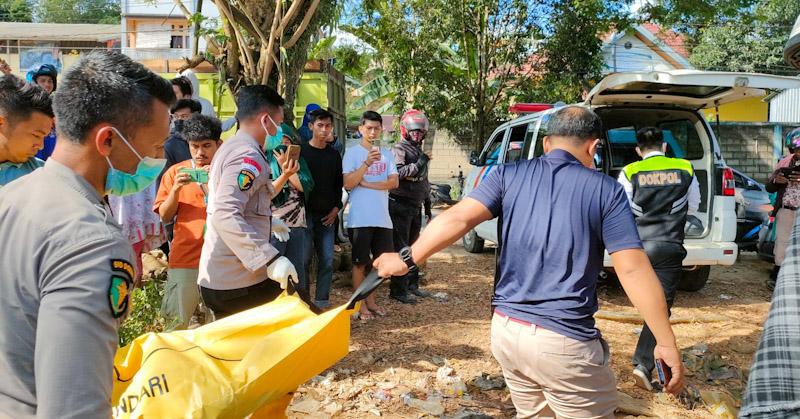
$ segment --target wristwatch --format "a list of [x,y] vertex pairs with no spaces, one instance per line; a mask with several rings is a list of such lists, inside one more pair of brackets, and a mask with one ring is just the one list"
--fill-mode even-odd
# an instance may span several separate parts
[[409,269],[409,272],[412,272],[418,269],[418,268],[413,259],[411,249],[410,247],[406,246],[399,251],[399,255],[401,259],[405,262]]

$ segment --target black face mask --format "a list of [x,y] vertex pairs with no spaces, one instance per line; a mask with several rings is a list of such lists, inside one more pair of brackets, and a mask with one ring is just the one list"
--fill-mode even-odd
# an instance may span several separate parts
[[185,121],[181,119],[177,119],[173,120],[173,126],[172,131],[175,133],[182,133],[183,128],[184,128]]

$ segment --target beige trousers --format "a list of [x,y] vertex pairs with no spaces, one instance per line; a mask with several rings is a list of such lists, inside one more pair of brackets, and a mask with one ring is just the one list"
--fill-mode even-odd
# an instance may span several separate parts
[[614,418],[614,411],[617,405],[616,381],[609,363],[610,356],[607,344],[601,339],[580,341],[531,325],[525,325],[495,313],[492,320],[491,339],[492,353],[500,364],[519,418]]
[[780,266],[785,258],[786,252],[790,239],[795,219],[796,211],[782,208],[777,213],[775,219],[775,231],[776,235],[774,249],[774,255],[775,265]]

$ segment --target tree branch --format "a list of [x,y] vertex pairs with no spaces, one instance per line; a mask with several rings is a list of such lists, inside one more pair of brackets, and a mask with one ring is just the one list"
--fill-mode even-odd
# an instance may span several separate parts
[[282,34],[289,25],[294,19],[301,7],[305,2],[304,0],[293,0],[291,5],[287,11],[286,14],[280,22],[279,31]]
[[[178,7],[188,20],[192,18],[193,15],[189,9],[183,4],[181,0],[173,0],[174,4]],[[203,36],[209,44],[213,45],[216,49],[221,49],[220,45],[211,37],[207,35]]]
[[[267,85],[271,73],[273,62],[275,41],[276,37],[279,41],[282,35],[276,34],[279,24],[281,15],[282,1],[278,0],[276,3],[276,7],[269,37],[269,40],[266,52],[266,58],[264,68],[262,72],[262,84]],[[274,63],[280,63],[277,59]]]
[[305,31],[314,15],[319,4],[321,0],[313,0],[313,1],[300,25],[293,35],[290,40],[283,45],[284,49],[288,49],[295,45]]

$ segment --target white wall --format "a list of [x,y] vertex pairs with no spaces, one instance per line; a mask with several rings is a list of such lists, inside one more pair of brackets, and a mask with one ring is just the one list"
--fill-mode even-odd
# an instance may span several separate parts
[[[615,72],[669,70],[675,70],[674,66],[665,60],[643,42],[631,34],[627,34],[616,41],[616,70],[614,66],[615,48],[613,44],[608,44],[604,46],[603,54],[605,71],[610,72]],[[631,43],[631,49],[624,48],[627,42]]]
[[[179,17],[183,16],[182,12],[178,9],[173,0],[122,0],[121,6],[122,10],[122,15],[145,16],[166,16]],[[219,13],[212,0],[204,0],[202,14],[207,17],[214,18],[219,18]],[[183,0],[183,4],[193,13],[196,9],[197,0]]]
[[[185,17],[172,0],[122,0],[121,4],[122,14],[122,39],[126,39],[124,32],[132,30],[126,19],[130,18],[151,16],[160,17],[181,18]],[[169,48],[170,44],[171,29],[169,25],[164,25],[162,31],[155,25],[144,25],[140,24],[137,28],[137,48]],[[218,22],[220,14],[212,0],[203,0],[202,15]],[[183,0],[183,4],[192,12],[196,11],[197,0]],[[200,51],[206,50],[206,43],[204,38],[200,38]],[[193,28],[190,28],[189,42],[193,41]],[[189,50],[190,45],[186,45]]]

